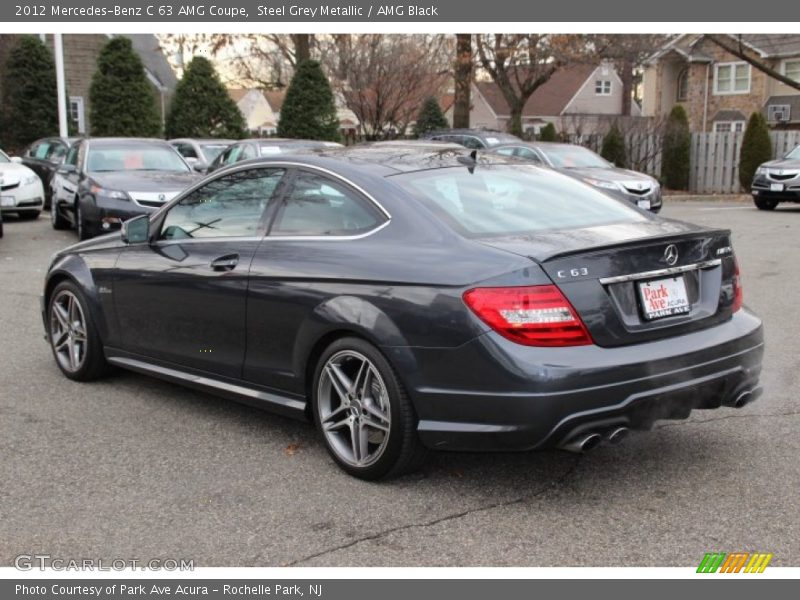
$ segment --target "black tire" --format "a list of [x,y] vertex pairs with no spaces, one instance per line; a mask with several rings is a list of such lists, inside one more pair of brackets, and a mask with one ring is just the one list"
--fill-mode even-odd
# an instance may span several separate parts
[[80,201],[76,201],[75,210],[75,220],[77,233],[80,240],[87,240],[93,238],[94,234],[84,216],[81,208]]
[[70,224],[68,220],[61,214],[57,207],[57,203],[52,203],[50,210],[50,219],[52,228],[56,230],[65,230],[70,228]]
[[37,219],[40,215],[40,211],[26,211],[17,213],[20,220],[33,220]]
[[[332,458],[344,471],[355,477],[366,480],[375,480],[400,476],[418,469],[426,459],[428,452],[419,439],[417,432],[418,420],[408,395],[391,365],[375,346],[359,338],[347,337],[333,342],[322,354],[315,369],[312,385],[312,408],[314,421]],[[327,408],[321,398],[325,395],[326,383],[323,379],[323,373],[330,360],[349,353],[366,357],[379,375],[380,383],[384,384],[389,406],[387,411],[390,417],[387,438],[377,458],[367,466],[356,466],[342,456],[331,440],[332,436],[323,431],[321,412]],[[373,418],[364,411],[365,419]],[[349,407],[343,414],[348,415]]]
[[[71,380],[80,381],[90,381],[98,379],[109,373],[111,369],[105,358],[102,342],[96,327],[94,316],[91,311],[85,295],[79,286],[70,280],[66,280],[56,285],[49,297],[47,308],[47,337],[57,365],[64,375]],[[54,314],[54,305],[69,297],[73,297],[80,307],[80,315],[83,319],[83,336],[84,340],[82,360],[71,368],[64,363],[68,361],[56,348],[56,344],[63,339],[63,335],[57,339],[53,338],[59,335],[59,320]]]
[[756,207],[760,210],[773,210],[778,206],[778,201],[773,199],[768,199],[754,198],[754,202]]

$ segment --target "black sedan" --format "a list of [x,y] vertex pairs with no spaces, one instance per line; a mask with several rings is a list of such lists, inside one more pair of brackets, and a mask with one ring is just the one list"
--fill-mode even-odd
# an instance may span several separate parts
[[118,228],[123,220],[151,212],[162,206],[201,177],[188,164],[172,146],[163,140],[127,138],[91,138],[77,141],[70,149],[52,181],[52,195],[51,222],[54,229],[76,228],[80,239],[84,240]]
[[45,195],[44,208],[49,209],[51,205],[51,182],[56,171],[63,161],[70,147],[81,138],[77,137],[51,137],[37,140],[28,146],[22,154],[22,163],[36,173],[42,182]]
[[361,147],[248,161],[214,174],[151,215],[126,221],[121,232],[76,245],[54,255],[46,276],[42,304],[44,324],[57,365],[68,379],[94,380],[116,365],[315,422],[334,460],[349,473],[368,480],[398,474],[418,466],[428,450],[522,450],[551,447],[583,451],[603,441],[617,442],[631,429],[649,430],[656,419],[685,419],[692,410],[743,405],[757,397],[764,344],[761,321],[742,305],[742,289],[729,232],[658,218],[556,172],[496,156],[478,156],[459,149],[410,144]]

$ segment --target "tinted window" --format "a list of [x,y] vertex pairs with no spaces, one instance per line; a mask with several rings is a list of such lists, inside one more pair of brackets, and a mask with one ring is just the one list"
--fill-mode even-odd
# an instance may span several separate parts
[[372,207],[347,188],[327,178],[301,171],[296,178],[290,194],[284,202],[271,231],[271,235],[293,235],[316,236],[354,235],[369,231],[377,225],[381,219]]
[[81,144],[79,143],[72,146],[69,150],[65,159],[64,163],[70,165],[77,166],[78,160],[78,155]]
[[541,165],[542,161],[538,155],[532,150],[528,148],[522,147],[517,147],[515,150],[515,155],[521,158],[533,161]]
[[641,221],[646,218],[631,207],[569,177],[536,167],[523,165],[505,166],[481,166],[472,171],[462,167],[445,168],[397,175],[390,178],[419,198],[444,221],[464,235],[472,237],[529,233],[552,229],[567,229],[589,227],[608,223]]
[[223,144],[201,144],[201,148],[208,162],[214,161],[228,146]]
[[187,158],[198,158],[196,152],[194,148],[191,144],[185,143],[179,143],[173,147],[175,147],[181,155]]
[[47,142],[40,142],[32,151],[32,156],[37,159],[44,160],[47,156],[50,149],[50,144]]
[[484,143],[477,138],[470,136],[463,136],[460,143],[464,146],[470,149],[481,149],[485,148]]
[[67,152],[67,147],[64,143],[54,142],[50,147],[48,153],[46,157],[47,160],[54,163],[60,163],[66,154]]
[[189,168],[172,146],[158,143],[140,143],[120,142],[118,143],[105,143],[89,146],[87,162],[87,172],[134,171],[169,171],[188,172]]
[[160,239],[208,238],[257,235],[260,219],[284,172],[280,169],[254,169],[231,174],[212,181],[192,193],[170,208],[163,222]]
[[553,164],[556,168],[609,168],[610,164],[601,157],[588,149],[579,146],[567,145],[560,146],[556,145],[540,148]]

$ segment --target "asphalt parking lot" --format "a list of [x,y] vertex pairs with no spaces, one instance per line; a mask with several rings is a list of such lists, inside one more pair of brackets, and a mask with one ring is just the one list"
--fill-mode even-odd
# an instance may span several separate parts
[[73,383],[61,375],[44,340],[39,310],[39,293],[50,253],[75,241],[75,233],[52,231],[46,212],[34,223],[7,218],[0,250],[0,565],[11,565],[16,554],[43,553],[64,558],[189,558],[199,566],[696,566],[707,551],[773,552],[775,566],[800,566],[800,410],[797,391],[800,378],[800,330],[795,303],[800,297],[800,263],[796,254],[800,232],[800,207],[785,206],[772,213],[758,211],[749,203],[674,202],[666,205],[663,215],[731,229],[743,274],[745,303],[764,319],[767,339],[762,399],[746,408],[694,413],[690,421],[662,423],[650,434],[633,434],[620,446],[603,446],[582,457],[556,451],[520,454],[438,454],[421,473],[378,485],[350,478],[335,467],[310,426],[135,374],[123,373],[94,384]]

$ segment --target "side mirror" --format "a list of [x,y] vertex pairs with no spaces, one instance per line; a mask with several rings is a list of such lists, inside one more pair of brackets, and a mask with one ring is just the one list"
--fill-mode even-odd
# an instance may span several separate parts
[[191,165],[194,170],[201,173],[205,173],[209,166],[206,162],[196,159]]
[[76,166],[71,164],[63,164],[58,167],[57,172],[61,174],[68,174],[73,173],[77,171]]
[[149,241],[149,215],[140,215],[122,223],[121,228],[121,233],[122,241],[128,244],[132,244],[145,243]]
[[12,163],[15,163],[19,164],[23,163],[23,159],[20,157],[16,156],[13,156],[9,158]]

